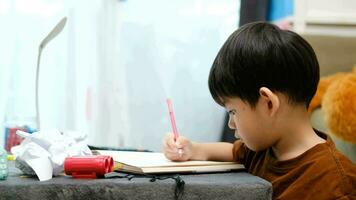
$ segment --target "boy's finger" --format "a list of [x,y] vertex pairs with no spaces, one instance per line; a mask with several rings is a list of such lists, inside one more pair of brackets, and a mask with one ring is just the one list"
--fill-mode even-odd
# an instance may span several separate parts
[[177,148],[173,147],[172,147],[165,143],[164,146],[164,151],[169,152],[175,152],[175,149]]
[[171,149],[164,152],[168,153],[172,155],[176,155],[177,153],[178,152],[174,149]]
[[175,143],[177,148],[183,148],[188,145],[189,141],[187,138],[183,137],[179,137]]
[[183,157],[184,151],[183,149],[178,149],[178,154],[180,158]]
[[164,150],[165,153],[168,153],[174,155],[178,155],[178,157],[182,157],[184,153],[184,149],[182,148],[177,148],[175,147],[171,148],[167,146],[166,146]]
[[166,144],[170,147],[172,148],[176,146],[175,144],[174,137],[172,137],[172,134],[168,134],[165,138],[165,144]]
[[170,153],[165,156],[171,160],[176,161],[185,161],[186,159],[182,156],[180,156],[176,153],[173,154],[171,153]]
[[178,160],[179,158],[176,153],[166,152],[165,151],[165,155],[168,159],[173,160]]

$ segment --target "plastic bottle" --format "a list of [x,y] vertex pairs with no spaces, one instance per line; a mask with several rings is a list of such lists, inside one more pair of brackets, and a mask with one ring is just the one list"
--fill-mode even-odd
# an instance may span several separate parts
[[8,174],[8,168],[7,153],[1,146],[0,148],[0,180],[5,180],[7,178]]

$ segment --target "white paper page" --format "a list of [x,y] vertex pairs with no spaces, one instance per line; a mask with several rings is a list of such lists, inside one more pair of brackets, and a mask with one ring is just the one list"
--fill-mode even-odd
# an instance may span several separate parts
[[114,161],[124,163],[128,165],[140,167],[157,167],[168,166],[166,167],[173,166],[188,166],[207,165],[211,165],[228,164],[235,163],[233,162],[225,162],[203,161],[194,161],[178,162],[174,162],[169,160],[165,157],[163,153],[141,152],[119,151],[108,151],[98,150],[98,152],[102,155],[108,155],[113,157]]

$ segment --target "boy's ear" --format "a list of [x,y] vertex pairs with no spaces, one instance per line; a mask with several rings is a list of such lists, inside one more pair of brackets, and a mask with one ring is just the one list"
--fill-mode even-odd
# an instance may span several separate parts
[[280,100],[278,96],[268,88],[266,87],[261,87],[259,91],[260,97],[262,101],[263,104],[266,105],[267,108],[269,112],[269,115],[272,116],[276,113],[280,106]]

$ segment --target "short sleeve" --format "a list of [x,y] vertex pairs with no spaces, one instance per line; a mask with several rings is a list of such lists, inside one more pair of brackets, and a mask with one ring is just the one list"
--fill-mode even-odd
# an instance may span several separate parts
[[236,140],[233,145],[233,159],[237,162],[243,164],[245,164],[246,161],[246,157],[249,150],[241,140]]

